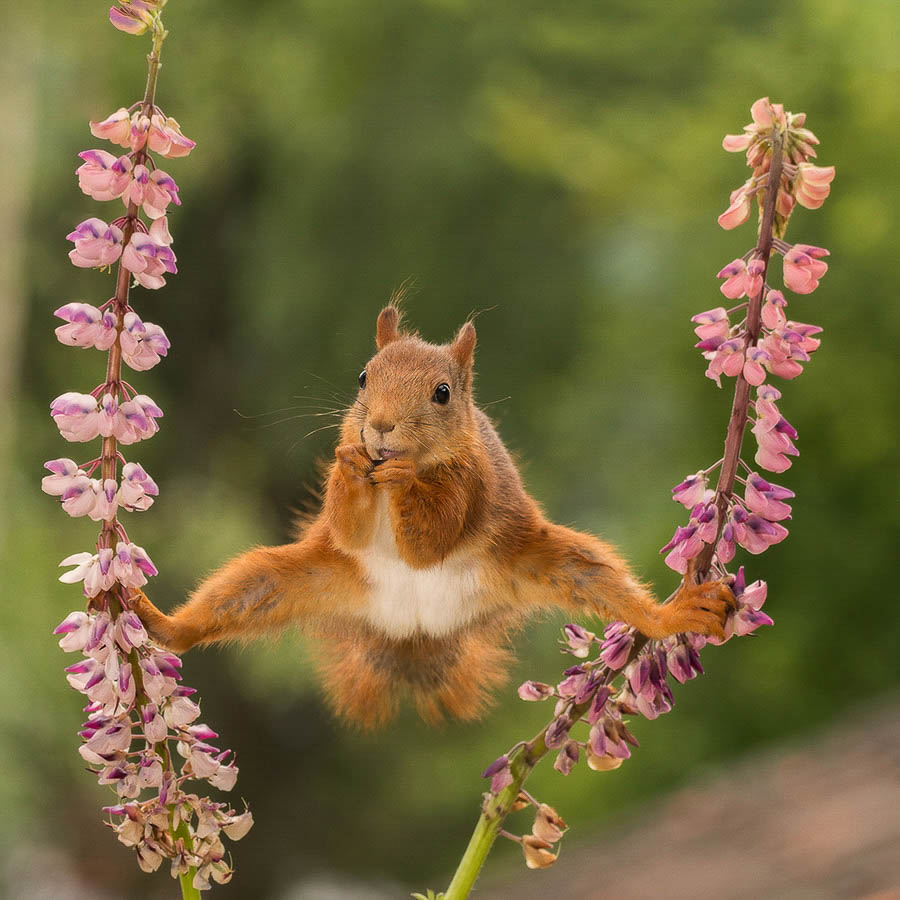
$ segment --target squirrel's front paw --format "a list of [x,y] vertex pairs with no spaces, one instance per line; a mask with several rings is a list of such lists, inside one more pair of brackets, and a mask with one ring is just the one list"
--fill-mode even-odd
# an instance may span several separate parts
[[367,479],[373,468],[373,462],[366,451],[364,443],[358,444],[345,444],[336,448],[335,453],[338,466],[342,474],[352,480],[361,481]]
[[157,608],[141,590],[137,589],[128,599],[131,610],[138,616],[152,640],[161,645],[176,652],[181,652],[181,648],[175,648],[168,617]]
[[726,617],[736,606],[735,597],[729,587],[723,580],[698,584],[685,584],[669,604],[664,606],[667,630],[672,634],[682,632],[693,632],[698,634],[724,638],[724,626]]
[[411,460],[400,458],[394,458],[378,463],[369,476],[370,482],[376,485],[384,485],[401,486],[411,484],[415,477],[415,466]]

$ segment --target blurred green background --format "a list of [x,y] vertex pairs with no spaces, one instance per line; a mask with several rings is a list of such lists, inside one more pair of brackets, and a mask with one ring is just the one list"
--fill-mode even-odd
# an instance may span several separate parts
[[[372,347],[375,315],[395,287],[412,279],[407,318],[429,339],[446,340],[471,311],[478,311],[477,388],[532,489],[554,519],[602,534],[623,547],[640,572],[667,593],[675,584],[657,552],[684,514],[669,498],[669,487],[719,455],[731,398],[704,377],[688,317],[720,302],[715,271],[751,246],[752,226],[727,234],[715,224],[731,190],[747,177],[742,157],[721,151],[721,135],[742,129],[752,101],[765,94],[808,117],[822,144],[819,162],[839,169],[825,208],[795,214],[787,239],[830,247],[832,268],[813,296],[791,298],[791,316],[825,326],[824,342],[803,378],[786,385],[782,411],[800,429],[801,458],[779,481],[797,491],[790,539],[747,565],[750,576],[767,578],[774,629],[705,653],[708,676],[676,691],[676,713],[635,727],[643,748],[618,773],[558,775],[546,765],[529,784],[585,838],[705,767],[841,717],[842,711],[897,687],[900,616],[896,599],[898,314],[893,275],[898,251],[898,6],[891,0],[785,0],[664,2],[372,0],[172,0],[157,99],[199,145],[191,157],[164,165],[180,185],[183,205],[169,216],[180,270],[160,292],[135,291],[139,315],[164,326],[174,346],[167,361],[131,380],[166,410],[159,437],[129,450],[162,485],[158,503],[128,527],[161,569],[150,595],[170,607],[205,573],[252,543],[287,541],[294,509],[307,504],[335,433],[278,409],[350,396]],[[79,220],[120,214],[80,194],[73,174],[79,150],[100,145],[86,125],[141,97],[149,42],[111,29],[104,5],[44,2],[8,8],[1,38],[4,194],[0,205],[0,440],[4,477],[0,511],[4,596],[0,614],[0,843],[10,896],[154,897],[173,896],[168,875],[143,876],[99,819],[110,796],[82,771],[76,734],[82,715],[51,630],[82,599],[75,588],[56,583],[58,559],[92,546],[95,524],[66,517],[39,489],[42,461],[71,453],[46,415],[49,399],[67,390],[89,391],[103,376],[104,358],[57,344],[52,309],[73,299],[101,303],[111,291],[111,278],[70,266],[64,236]],[[388,886],[394,895],[445,883],[477,817],[482,767],[543,723],[550,709],[517,701],[513,686],[527,677],[550,681],[561,668],[555,618],[524,632],[510,687],[484,722],[429,730],[409,712],[384,732],[361,736],[332,720],[322,704],[302,639],[188,653],[185,682],[200,688],[205,718],[240,755],[239,794],[251,802],[257,825],[236,849],[231,897],[306,897],[313,881]],[[498,846],[488,866],[517,865],[515,846]]]

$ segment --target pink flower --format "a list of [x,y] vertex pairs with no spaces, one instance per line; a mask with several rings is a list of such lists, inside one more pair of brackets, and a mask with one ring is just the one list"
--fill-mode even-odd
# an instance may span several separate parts
[[61,496],[65,493],[78,477],[86,476],[85,472],[72,460],[67,458],[61,458],[45,462],[44,467],[54,474],[42,478],[42,491],[52,496]]
[[704,375],[716,382],[721,389],[721,375],[736,376],[742,371],[744,364],[744,339],[740,337],[721,342],[716,349],[704,351],[703,356],[710,361]]
[[783,104],[772,104],[768,97],[763,97],[754,102],[751,108],[751,116],[758,130],[763,131],[770,129],[776,122],[780,128],[786,128],[787,122],[783,106]]
[[798,173],[794,183],[796,199],[799,204],[809,209],[818,209],[830,193],[830,184],[835,175],[835,166],[820,167],[802,161],[798,166]]
[[600,658],[611,669],[620,669],[626,662],[634,642],[634,631],[623,622],[613,622],[606,626],[604,633],[605,639],[601,647]]
[[783,189],[779,189],[776,199],[776,212],[785,219],[790,216],[793,210],[795,203],[794,197],[788,191]]
[[679,484],[672,488],[673,500],[680,503],[690,510],[706,499],[707,479],[705,471],[701,470],[689,476]]
[[114,436],[123,444],[130,444],[153,435],[159,430],[155,420],[163,415],[162,411],[147,395],[137,395],[131,400],[120,404],[111,393],[102,394],[99,402],[91,395],[69,392],[56,398],[51,404],[51,412],[63,438],[72,441],[88,441],[100,435],[105,437]]
[[73,517],[87,515],[94,521],[109,521],[115,514],[117,505],[116,500],[117,483],[112,479],[107,479],[103,482],[83,475],[74,479],[61,497],[63,510]]
[[746,132],[739,135],[727,135],[723,138],[722,145],[725,150],[729,152],[739,152],[747,149],[755,136],[751,133]]
[[762,273],[764,269],[763,261],[754,258],[747,264],[741,259],[736,259],[717,273],[717,277],[727,279],[720,287],[721,292],[730,299],[737,299],[744,296],[756,296],[762,288]]
[[119,30],[131,34],[138,35],[144,33],[153,23],[153,14],[160,4],[151,0],[128,0],[128,2],[120,2],[118,6],[110,8],[109,13],[110,22]]
[[734,529],[735,541],[754,555],[762,553],[770,546],[783,540],[788,534],[787,529],[777,523],[768,521],[755,513],[748,514],[742,507],[735,507],[731,512],[729,517]]
[[704,673],[699,654],[695,648],[686,642],[679,641],[668,651],[666,659],[668,671],[682,684],[700,674]]
[[[155,656],[151,657],[142,657],[139,661],[139,665],[142,671],[142,677],[145,692],[152,703],[158,704],[173,693],[177,686],[175,678],[170,675],[164,674],[158,664]],[[145,732],[148,727],[145,722]]]
[[734,532],[734,527],[730,520],[727,518],[721,536],[716,547],[716,555],[720,563],[724,565],[728,563],[734,558],[736,551],[736,544]]
[[491,778],[491,792],[497,794],[514,781],[513,780],[509,766],[509,760],[507,756],[503,755],[486,768],[482,774],[482,778]]
[[749,384],[756,386],[762,384],[765,380],[766,375],[763,367],[766,366],[770,359],[769,355],[764,348],[758,346],[754,347],[749,347],[746,352],[746,360],[743,367],[743,376]]
[[780,521],[789,517],[791,513],[791,507],[783,501],[794,497],[795,493],[788,489],[768,482],[754,471],[747,476],[744,500],[749,510],[770,521]]
[[158,487],[151,477],[147,474],[139,464],[131,462],[124,465],[122,471],[122,479],[118,494],[118,501],[126,510],[146,510],[151,506],[159,492]]
[[137,395],[131,400],[121,404],[118,409],[120,417],[114,434],[121,444],[130,444],[151,437],[159,430],[155,419],[163,416],[162,411],[148,395]]
[[163,717],[159,715],[156,703],[149,703],[144,706],[141,711],[142,723],[144,734],[148,742],[152,744],[157,743],[165,739],[168,733],[168,729]]
[[86,303],[71,302],[55,310],[54,315],[69,323],[56,328],[55,333],[60,342],[69,346],[92,347],[106,351],[115,342],[116,328],[115,319],[111,311],[103,313],[96,307]]
[[[186,696],[173,695],[166,704],[164,710],[164,717],[169,726],[173,728],[183,728],[198,718],[201,713],[200,707]],[[190,731],[198,738],[205,734],[207,739],[219,736],[206,726],[198,726]]]
[[572,666],[563,673],[567,676],[557,684],[556,689],[560,697],[571,698],[581,693],[588,680],[588,676],[586,670],[580,666]]
[[[226,792],[232,790],[236,782],[239,770],[234,764],[223,765],[220,761],[220,768],[208,779],[211,785]],[[253,824],[252,814],[248,811],[239,816],[231,817],[230,824],[226,824],[223,828],[224,833],[232,840],[237,840],[245,835]]]
[[733,192],[730,197],[730,205],[718,218],[719,225],[726,230],[731,230],[745,223],[749,218],[751,207],[751,198],[746,184]]
[[584,658],[588,656],[591,649],[596,638],[594,634],[588,631],[576,624],[567,624],[563,626],[563,633],[571,654],[578,658]]
[[162,114],[156,113],[151,118],[148,141],[150,149],[168,158],[182,157],[188,155],[195,146],[195,142],[185,137],[181,132],[179,123],[172,117],[163,118]]
[[819,285],[819,280],[826,273],[828,265],[820,259],[830,254],[826,249],[802,244],[796,244],[784,255],[783,274],[785,286],[796,293],[803,294],[811,293]]
[[79,267],[97,267],[102,268],[110,265],[117,260],[122,253],[123,232],[116,225],[108,225],[98,218],[90,218],[79,224],[75,230],[67,235],[66,239],[74,242],[75,246],[68,254],[73,264]]
[[717,529],[717,509],[713,503],[696,504],[693,509],[687,526],[678,526],[672,539],[660,549],[661,553],[669,552],[664,561],[672,569],[682,574],[686,573],[689,561],[703,549],[704,543],[710,543],[715,540]]
[[126,207],[132,202],[143,209],[149,218],[156,219],[164,215],[166,208],[170,202],[181,205],[178,195],[178,187],[172,178],[162,170],[156,169],[151,173],[145,165],[138,165],[134,167],[132,180],[126,186],[122,199]]
[[761,310],[762,322],[765,327],[771,329],[781,328],[785,325],[785,318],[784,309],[787,304],[782,292],[773,290],[769,290],[766,294],[766,298]]
[[96,555],[84,552],[71,555],[60,562],[60,566],[74,565],[76,567],[58,578],[61,583],[76,583],[80,581],[84,582],[83,588],[85,596],[94,597],[102,590],[109,590],[115,582],[111,569],[113,551],[108,548],[101,548]]
[[532,681],[527,681],[518,687],[518,695],[522,700],[531,701],[538,701],[546,699],[553,695],[554,690],[552,686],[548,684]]
[[131,176],[132,164],[128,156],[121,156],[117,158],[104,150],[87,150],[77,154],[84,162],[76,171],[79,181],[79,186],[85,194],[99,201],[107,201],[120,197],[128,189]]
[[117,145],[124,147],[130,147],[131,128],[130,115],[127,109],[122,107],[101,122],[90,121],[91,134],[98,138],[108,140]]
[[92,395],[73,392],[67,392],[52,400],[50,408],[50,412],[63,438],[70,441],[79,442],[92,440],[100,434],[100,417],[98,412],[97,401]]
[[61,649],[66,652],[70,652],[83,650],[91,631],[92,623],[91,617],[82,610],[71,612],[54,630],[52,634],[63,634],[62,638],[58,642]]
[[758,418],[752,429],[757,439],[758,449],[754,457],[755,462],[763,468],[778,473],[785,471],[792,465],[787,456],[798,456],[799,452],[792,442],[797,436],[797,432],[788,421],[779,415],[774,403],[767,404],[775,412],[771,414],[760,414],[760,406],[766,406],[758,400],[757,405]]
[[728,337],[730,326],[728,314],[724,307],[719,307],[700,313],[692,317],[691,321],[697,323],[694,330],[700,341],[724,340]]
[[135,371],[144,371],[156,365],[167,353],[170,343],[161,327],[149,322],[143,323],[136,313],[130,311],[125,314],[120,339],[123,360]]
[[162,272],[177,273],[175,256],[169,246],[172,240],[167,228],[167,222],[165,216],[155,220],[148,234],[134,232],[124,252],[122,262],[125,268],[132,272],[136,282],[149,289],[157,289],[166,284]]
[[745,279],[747,272],[747,268],[743,259],[735,259],[717,273],[717,277],[726,279],[720,287],[721,292],[727,297],[731,299],[736,299],[745,295]]
[[133,152],[136,152],[144,147],[146,143],[150,127],[150,117],[144,114],[140,110],[132,114],[130,122],[129,145]]
[[767,368],[774,374],[789,379],[793,378],[802,373],[802,364],[809,361],[811,353],[818,349],[820,340],[812,336],[822,331],[821,327],[800,323],[788,322],[782,327],[774,330],[763,340],[762,345],[768,351],[770,358]]
[[741,636],[752,632],[764,625],[774,625],[773,620],[760,610],[766,599],[767,584],[759,579],[747,586],[745,582],[744,566],[741,566],[731,587],[737,602],[737,607],[726,619],[724,639],[709,636],[707,640],[710,644],[721,645],[735,635]]
[[115,640],[124,653],[129,653],[133,648],[144,645],[148,639],[148,635],[137,615],[130,610],[126,610],[117,617],[114,628],[114,634]]
[[134,587],[141,587],[147,583],[147,575],[153,576],[159,573],[144,549],[132,543],[126,543],[121,541],[116,544],[115,555],[112,561],[112,571],[115,581],[125,586]]
[[573,740],[569,740],[563,746],[559,752],[553,766],[554,769],[564,775],[568,775],[577,763],[579,756],[579,744]]

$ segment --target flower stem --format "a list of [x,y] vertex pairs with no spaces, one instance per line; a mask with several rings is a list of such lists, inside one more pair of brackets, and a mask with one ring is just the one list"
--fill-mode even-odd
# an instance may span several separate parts
[[[130,273],[120,258],[118,263],[115,294],[111,301],[116,321],[116,340],[109,350],[105,385],[114,389],[118,400],[121,393],[121,368],[122,364],[121,335],[128,306],[130,287]],[[148,58],[148,75],[141,111],[146,115],[152,114],[159,70],[161,46],[166,35],[161,26],[153,31],[153,46]],[[116,437],[103,437],[101,453],[101,478],[116,480],[118,451]],[[133,201],[128,204],[123,230],[122,247],[127,246],[134,231],[138,215],[138,205]],[[104,523],[98,539],[98,547],[114,547],[118,519],[114,516]],[[143,148],[136,153],[136,163],[143,163],[147,152]]]
[[[692,569],[697,582],[703,581],[710,569],[718,540],[724,528],[728,505],[732,494],[747,422],[750,399],[750,385],[741,371],[736,377],[735,392],[726,435],[723,461],[716,489],[716,504],[718,512],[718,529],[715,541],[705,545]],[[783,164],[784,134],[773,125],[771,159],[756,248],[751,255],[763,261],[762,286],[757,294],[749,298],[743,352],[757,343],[760,334],[762,304],[767,290],[766,278],[773,245],[776,207]]]
[[[535,767],[551,751],[546,742],[546,735],[553,722],[551,722],[534,737],[510,755],[510,772],[513,782],[497,794],[486,794],[481,814],[467,846],[444,896],[444,900],[463,900],[467,898],[493,845],[525,782]],[[592,698],[580,704],[572,704],[564,714],[571,726],[577,723],[588,710],[592,702]],[[626,664],[636,657],[646,644],[648,639],[637,633]],[[621,672],[610,670],[604,682],[608,683]]]
[[[116,339],[109,351],[105,386],[113,390],[118,401],[122,393],[122,360],[121,335],[129,303],[130,273],[119,258],[115,294],[111,301],[116,321]],[[153,45],[148,57],[148,75],[141,107],[143,115],[153,115],[160,60],[161,47],[166,35],[158,16],[153,31]],[[116,436],[103,437],[100,461],[102,478],[116,480],[119,456]],[[138,222],[139,206],[133,201],[128,205],[123,228],[122,246],[127,246]],[[114,516],[104,523],[98,539],[98,547],[114,547],[119,524]],[[183,898],[187,900],[199,900],[200,892],[192,885],[197,868],[193,867],[179,877]],[[173,838],[182,840],[186,852],[193,853],[193,842],[187,823],[182,820],[177,828],[171,829]],[[131,655],[132,669],[138,691],[143,695],[143,685],[137,654],[134,650]],[[135,154],[135,164],[146,162],[147,153],[144,147]],[[111,612],[122,612],[122,604],[110,595]],[[163,756],[169,769],[173,768],[167,742]]]
[[[183,900],[200,900],[201,894],[199,890],[193,886],[193,879],[196,873],[196,867],[191,867],[188,872],[181,874],[179,877]],[[182,839],[184,846],[189,850],[192,846],[192,841],[188,824],[182,820],[177,828],[172,832],[175,839]]]

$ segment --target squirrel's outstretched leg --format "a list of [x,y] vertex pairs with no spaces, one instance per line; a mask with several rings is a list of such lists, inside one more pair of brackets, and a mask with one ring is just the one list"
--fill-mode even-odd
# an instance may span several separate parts
[[608,544],[595,537],[550,523],[542,523],[525,543],[514,564],[515,583],[523,599],[535,607],[544,608],[553,605],[574,611],[597,615],[607,620],[618,619],[634,626],[647,637],[657,639],[681,632],[691,632],[722,637],[725,617],[736,601],[727,585],[717,581],[697,585],[685,582],[672,600],[664,605],[657,603],[652,593],[632,575],[627,565]]
[[182,652],[197,644],[229,640],[245,640],[281,629],[292,622],[300,623],[336,612],[338,604],[351,604],[360,591],[361,585],[353,563],[329,545],[324,537],[311,532],[297,543],[248,551],[233,559],[199,586],[187,602],[168,615],[159,611],[141,591],[132,600],[133,607],[154,640],[176,652]]

